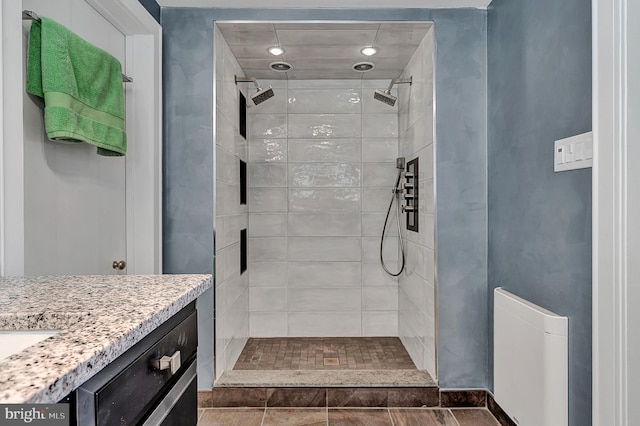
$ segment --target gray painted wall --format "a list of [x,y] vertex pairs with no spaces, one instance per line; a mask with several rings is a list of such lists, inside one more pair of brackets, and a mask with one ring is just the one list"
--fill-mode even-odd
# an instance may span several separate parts
[[213,80],[212,19],[207,19],[196,9],[190,9],[184,13],[176,13],[169,8],[162,11],[163,20],[163,100],[164,115],[163,174],[163,272],[168,273],[213,273],[214,242],[213,237],[214,164],[213,149],[213,107],[212,100]]
[[486,108],[487,96],[486,15],[480,12],[462,18],[454,10],[436,21],[436,208],[437,232],[437,357],[440,388],[487,387],[488,315],[486,298],[487,278],[487,153],[486,148],[487,126]]
[[211,272],[213,252],[213,188],[212,73],[213,65],[212,20],[423,20],[436,22],[436,59],[437,151],[438,279],[438,370],[440,385],[447,388],[483,387],[487,386],[488,329],[487,292],[487,205],[486,178],[487,28],[486,11],[471,9],[443,10],[409,9],[358,10],[348,9],[282,10],[162,8],[161,18],[164,41],[164,272]]
[[591,131],[591,3],[587,0],[526,0],[520,1],[494,0],[488,14],[489,116],[488,150],[489,166],[489,298],[492,312],[493,289],[499,286],[555,312],[569,317],[569,413],[571,425],[591,425],[591,169],[553,173],[553,140]]

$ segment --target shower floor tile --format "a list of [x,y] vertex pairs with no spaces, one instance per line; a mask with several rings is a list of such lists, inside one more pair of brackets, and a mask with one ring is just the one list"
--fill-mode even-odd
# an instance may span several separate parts
[[244,348],[233,370],[339,370],[343,369],[354,370],[401,370],[405,369],[416,370],[415,365],[398,337],[360,337],[348,338],[327,337],[323,338],[250,338]]

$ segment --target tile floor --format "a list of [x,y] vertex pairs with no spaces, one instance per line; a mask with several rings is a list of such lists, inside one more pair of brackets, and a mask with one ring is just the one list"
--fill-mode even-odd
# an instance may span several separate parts
[[[287,388],[223,387],[212,391],[210,395],[199,393],[201,407],[218,407],[220,408],[200,408],[198,426],[236,425],[241,426],[265,426],[269,425],[288,426],[316,425],[411,426],[499,426],[500,424],[486,407],[486,392],[474,391],[440,393],[437,387],[399,388],[375,387],[355,388],[333,387],[325,389],[316,385],[312,388]],[[276,374],[331,374],[343,370],[340,374],[369,373],[355,370],[370,370],[371,374],[377,374],[400,370],[410,373],[418,371],[398,337],[354,338],[332,338],[250,338],[233,370],[240,374],[253,374],[283,371]],[[456,408],[461,406],[476,408]]]
[[398,337],[363,337],[351,338],[321,337],[319,338],[250,338],[244,348],[233,370],[338,370],[342,369],[361,370],[390,370],[417,369]]
[[486,408],[358,408],[340,409],[322,408],[211,408],[199,410],[199,417],[198,426],[216,426],[220,425],[231,426],[315,426],[325,425],[401,426],[500,426],[498,422]]

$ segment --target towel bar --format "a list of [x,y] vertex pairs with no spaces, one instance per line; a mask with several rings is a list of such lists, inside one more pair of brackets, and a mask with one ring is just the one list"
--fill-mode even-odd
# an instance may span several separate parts
[[[22,13],[22,20],[40,20],[39,16],[34,12],[29,10],[23,10]],[[133,79],[123,73],[122,75],[122,79],[123,83],[128,83],[133,82]]]
[[27,10],[23,10],[22,13],[22,20],[38,20],[40,19],[36,13],[32,11]]

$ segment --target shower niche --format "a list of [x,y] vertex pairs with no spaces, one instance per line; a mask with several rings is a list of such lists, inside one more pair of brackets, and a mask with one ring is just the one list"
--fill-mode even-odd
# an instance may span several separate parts
[[404,208],[406,215],[406,228],[411,231],[419,232],[418,207],[418,190],[419,186],[418,181],[418,158],[416,158],[408,162],[407,161],[405,176],[405,192],[404,196],[406,204]]

